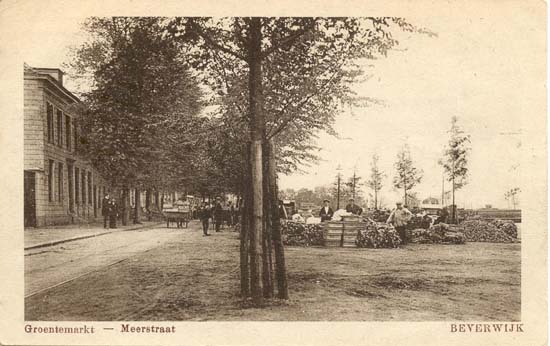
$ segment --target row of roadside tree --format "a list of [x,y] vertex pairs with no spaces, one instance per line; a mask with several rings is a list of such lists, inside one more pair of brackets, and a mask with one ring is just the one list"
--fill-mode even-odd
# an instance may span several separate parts
[[198,195],[213,195],[226,192],[234,193],[242,198],[240,249],[241,260],[240,277],[242,298],[260,306],[267,297],[289,298],[285,259],[278,214],[278,174],[292,172],[302,164],[316,159],[314,139],[321,130],[334,134],[333,125],[336,115],[345,107],[363,107],[377,101],[365,95],[356,95],[351,86],[363,76],[362,61],[383,57],[398,44],[391,33],[395,30],[434,35],[424,29],[417,28],[401,18],[166,18],[115,17],[88,19],[84,25],[89,40],[76,49],[69,66],[74,75],[84,77],[89,88],[83,94],[81,131],[84,139],[81,148],[110,183],[123,191],[176,188]]

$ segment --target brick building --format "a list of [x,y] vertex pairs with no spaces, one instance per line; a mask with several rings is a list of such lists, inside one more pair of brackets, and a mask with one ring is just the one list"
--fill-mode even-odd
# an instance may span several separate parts
[[87,160],[77,155],[78,135],[78,115],[72,109],[80,100],[63,86],[63,71],[52,68],[35,68],[25,65],[24,73],[24,227],[36,227],[89,221],[101,216],[101,207],[102,197],[108,189],[105,182]]

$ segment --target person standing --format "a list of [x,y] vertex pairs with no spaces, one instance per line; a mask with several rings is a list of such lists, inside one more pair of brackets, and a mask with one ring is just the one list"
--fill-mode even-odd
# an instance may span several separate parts
[[113,198],[112,197],[109,201],[108,213],[109,215],[109,227],[112,228],[117,228],[116,224],[118,213],[118,206],[115,199]]
[[229,215],[228,224],[229,226],[233,226],[236,223],[235,218],[235,209],[233,204],[230,200],[229,205]]
[[103,216],[104,222],[104,228],[107,229],[109,228],[109,217],[110,217],[109,213],[109,209],[110,199],[109,194],[106,194],[103,199],[102,201],[101,210]]
[[323,201],[324,205],[321,209],[319,213],[319,217],[321,218],[321,222],[328,221],[330,221],[331,220],[334,213],[331,207],[330,206],[330,201],[326,199]]
[[198,216],[201,221],[203,229],[203,236],[209,236],[208,232],[209,224],[209,220],[211,217],[211,211],[209,207],[208,206],[207,202],[204,202],[202,207],[198,211]]
[[213,209],[213,220],[215,224],[215,228],[216,232],[220,232],[220,227],[223,222],[223,214],[224,212],[223,207],[221,203],[221,198],[217,196]]
[[387,220],[386,223],[393,225],[401,238],[405,245],[408,241],[406,233],[406,226],[408,222],[412,217],[412,213],[408,209],[404,208],[402,202],[396,202],[396,209],[393,210]]

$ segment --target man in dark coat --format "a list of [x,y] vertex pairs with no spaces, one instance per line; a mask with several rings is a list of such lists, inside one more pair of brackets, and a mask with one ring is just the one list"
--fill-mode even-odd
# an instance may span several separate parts
[[115,199],[113,197],[111,200],[110,198],[108,205],[109,223],[109,227],[112,228],[117,228],[116,223],[118,215],[118,206]]
[[215,228],[216,232],[220,232],[220,226],[222,225],[223,221],[223,214],[224,212],[223,207],[221,203],[221,198],[217,196],[213,209],[213,217],[215,225]]
[[350,212],[353,214],[357,215],[361,215],[363,210],[362,209],[362,208],[355,204],[353,198],[350,198],[349,201],[348,205],[346,205],[346,212]]
[[104,228],[109,228],[109,207],[110,199],[109,194],[106,194],[103,199],[101,207],[102,206],[101,210],[104,220]]
[[235,209],[232,202],[229,202],[229,216],[227,221],[229,226],[233,226],[234,225],[236,221],[235,220]]
[[211,217],[211,211],[209,207],[208,206],[207,202],[204,202],[202,207],[198,210],[198,216],[201,221],[203,228],[203,236],[209,236],[208,232],[209,224],[209,220]]
[[321,222],[328,221],[330,221],[332,218],[333,214],[334,214],[332,209],[330,206],[330,202],[329,200],[325,200],[323,201],[324,205],[321,209],[319,213],[319,217],[321,218]]

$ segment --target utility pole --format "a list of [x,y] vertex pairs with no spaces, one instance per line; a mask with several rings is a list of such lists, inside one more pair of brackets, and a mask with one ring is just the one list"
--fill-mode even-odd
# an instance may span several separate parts
[[445,178],[444,180],[444,173],[442,173],[442,187],[441,202],[441,206],[444,207],[445,205],[445,197],[444,182]]
[[339,164],[338,167],[335,169],[338,171],[337,176],[337,210],[341,209],[340,208],[340,189],[341,179],[341,175],[340,170],[341,172],[341,167]]

